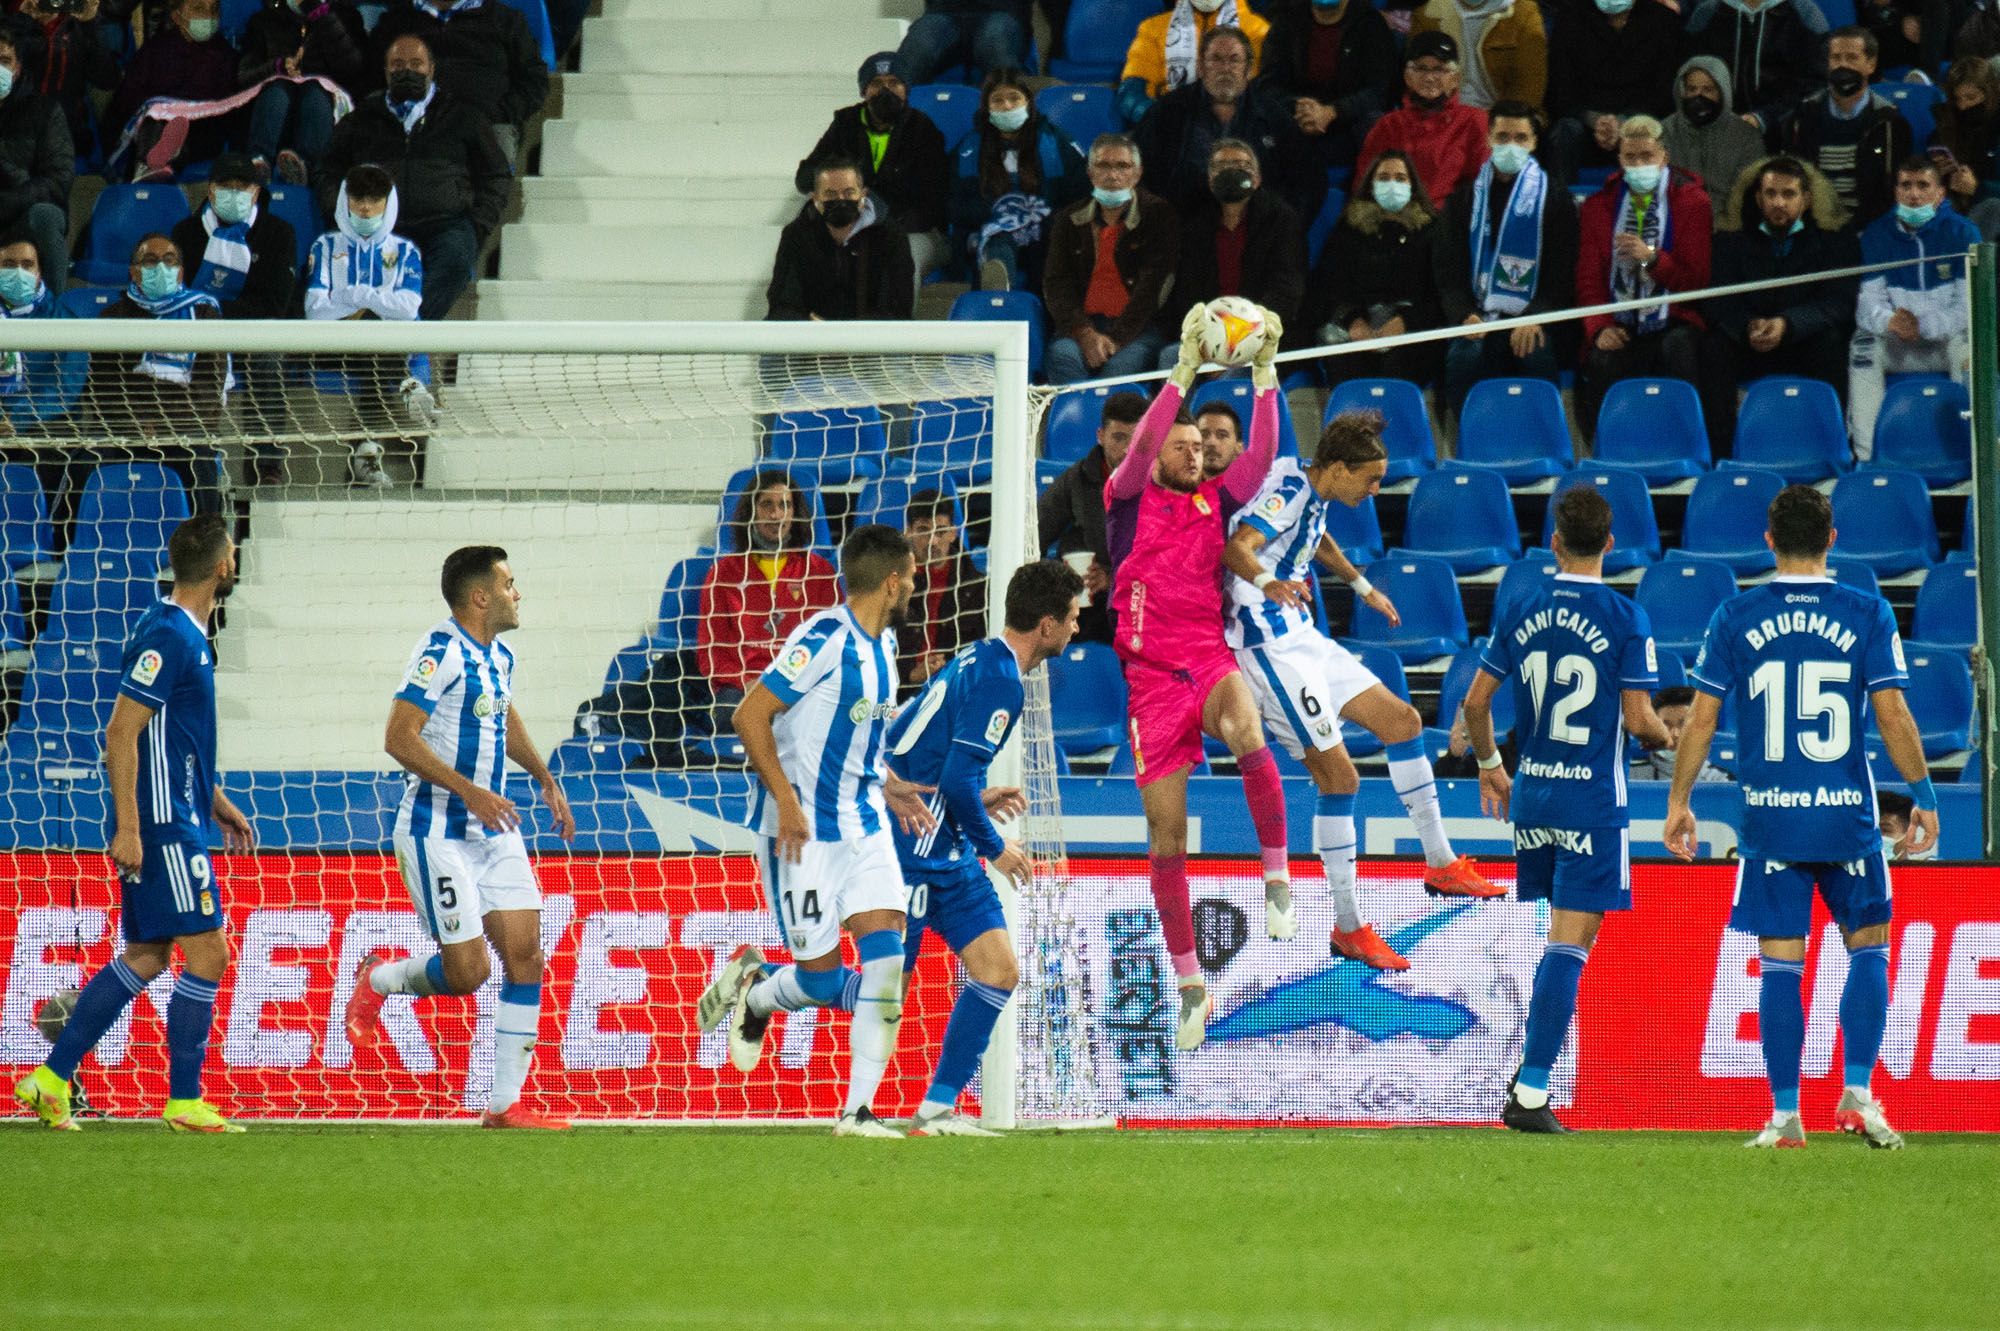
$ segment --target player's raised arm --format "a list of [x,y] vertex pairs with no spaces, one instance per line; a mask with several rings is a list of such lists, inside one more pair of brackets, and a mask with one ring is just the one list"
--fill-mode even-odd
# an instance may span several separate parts
[[1937,799],[1923,751],[1920,731],[1909,709],[1902,688],[1889,687],[1874,691],[1870,696],[1879,729],[1889,756],[1909,786],[1913,805],[1909,822],[1910,830],[1904,853],[1915,855],[1925,852],[1936,843],[1939,833]]
[[446,789],[463,801],[468,811],[486,827],[497,832],[517,828],[520,820],[516,806],[506,797],[486,790],[458,772],[452,765],[436,755],[421,736],[428,717],[422,708],[400,695],[393,702],[385,730],[384,752],[419,780]]
[[510,709],[506,722],[507,728],[505,744],[506,755],[532,777],[539,785],[544,803],[549,807],[557,834],[566,841],[574,840],[575,820],[565,795],[556,779],[546,765],[526,728]]
[[1184,319],[1178,362],[1134,430],[1125,457],[1107,480],[1107,496],[1112,499],[1130,499],[1141,492],[1153,469],[1203,359],[1199,344],[1204,305],[1195,304]]
[[1221,476],[1222,491],[1239,505],[1257,493],[1276,456],[1280,432],[1278,412],[1282,409],[1283,398],[1279,391],[1274,359],[1283,332],[1276,314],[1265,309],[1264,316],[1268,332],[1253,361],[1252,377],[1254,389],[1251,420],[1245,449]]

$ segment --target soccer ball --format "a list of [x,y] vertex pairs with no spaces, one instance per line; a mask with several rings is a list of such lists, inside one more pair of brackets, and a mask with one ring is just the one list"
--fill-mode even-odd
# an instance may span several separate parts
[[59,991],[48,998],[41,1006],[35,1017],[36,1028],[51,1045],[58,1039],[71,1015],[80,996],[80,989],[70,987]]
[[1200,349],[1207,362],[1233,367],[1249,364],[1264,347],[1269,333],[1263,311],[1256,303],[1241,297],[1223,296],[1208,302],[1204,309],[1200,333]]

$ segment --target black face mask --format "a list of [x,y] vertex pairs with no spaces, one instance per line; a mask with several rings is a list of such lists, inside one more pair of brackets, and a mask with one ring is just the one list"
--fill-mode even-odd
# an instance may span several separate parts
[[833,199],[818,205],[823,220],[829,225],[838,229],[851,226],[859,220],[861,206],[859,201],[846,199]]
[[903,99],[891,91],[884,89],[867,96],[865,103],[869,117],[878,126],[887,126],[899,118],[906,104]]
[[1835,95],[1843,98],[1852,96],[1861,91],[1866,85],[1867,79],[1860,71],[1847,68],[1841,68],[1830,71],[1827,82]]
[[388,75],[387,82],[388,97],[392,100],[404,102],[421,101],[429,90],[430,80],[422,74],[410,71],[396,71]]
[[1244,201],[1254,192],[1255,186],[1250,172],[1242,168],[1228,168],[1217,173],[1210,181],[1211,192],[1218,201],[1226,204]]
[[1696,95],[1682,98],[1679,104],[1680,110],[1687,121],[1696,128],[1704,128],[1718,119],[1722,109],[1719,100],[1705,96]]

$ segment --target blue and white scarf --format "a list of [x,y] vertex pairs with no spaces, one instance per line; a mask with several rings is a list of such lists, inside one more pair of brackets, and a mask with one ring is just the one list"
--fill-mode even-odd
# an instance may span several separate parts
[[436,83],[433,79],[423,99],[413,102],[399,102],[385,97],[386,106],[402,125],[407,135],[412,133],[423,118],[436,95]]
[[1472,202],[1472,273],[1474,289],[1483,313],[1508,318],[1524,312],[1533,299],[1539,282],[1543,216],[1547,195],[1547,177],[1531,157],[1513,184],[1496,237],[1490,224],[1490,194],[1495,173],[1490,160],[1477,175]]
[[[0,349],[0,397],[16,395],[26,391],[26,353]],[[38,284],[34,298],[22,306],[10,307],[0,300],[0,318],[32,318],[46,316],[55,300],[44,284]]]
[[[127,298],[157,319],[196,319],[195,309],[204,305],[219,312],[219,306],[213,298],[201,292],[184,287],[170,295],[156,300],[145,295],[137,283],[130,283],[126,291]],[[136,372],[163,381],[186,387],[192,385],[195,353],[176,353],[153,351],[144,354],[136,367]]]
[[[1661,180],[1644,208],[1635,208],[1632,192],[1621,183],[1613,236],[1631,233],[1657,252],[1671,248],[1671,212],[1668,200],[1670,170],[1662,169]],[[1659,294],[1663,290],[1646,267],[1619,258],[1614,250],[1611,261],[1610,288],[1614,301],[1642,299]],[[1669,323],[1669,306],[1662,304],[1642,310],[1617,314],[1618,322],[1642,335],[1663,331]]]
[[1040,242],[1044,223],[1051,211],[1048,201],[1038,196],[1017,192],[1010,192],[995,199],[989,219],[973,239],[973,246],[979,262],[985,262],[987,246],[993,238],[1008,236],[1018,246],[1025,247]]
[[245,284],[252,261],[249,234],[259,215],[259,209],[254,204],[242,221],[232,225],[222,223],[211,204],[203,206],[200,216],[209,237],[191,289],[214,297],[218,302],[236,299]]

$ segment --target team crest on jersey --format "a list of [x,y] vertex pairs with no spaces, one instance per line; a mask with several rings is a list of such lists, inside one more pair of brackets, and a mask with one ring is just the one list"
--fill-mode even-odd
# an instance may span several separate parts
[[1205,516],[1212,515],[1213,511],[1207,500],[1206,496],[1197,492],[1192,497],[1193,505],[1199,513]]
[[1323,739],[1331,737],[1333,732],[1332,722],[1323,720],[1315,724],[1314,731],[1317,736]]
[[215,911],[214,899],[211,891],[204,889],[200,894],[200,910],[203,915],[213,915]]
[[143,686],[154,684],[163,666],[163,658],[157,650],[148,649],[137,658],[130,678],[136,683]]
[[776,667],[778,673],[788,680],[796,681],[799,675],[811,660],[811,651],[801,644],[789,650],[778,663]]
[[452,916],[442,917],[441,924],[442,932],[456,932],[460,925],[460,917]]
[[1004,708],[993,712],[984,735],[988,743],[998,745],[1005,734],[1011,719],[1010,713]]

